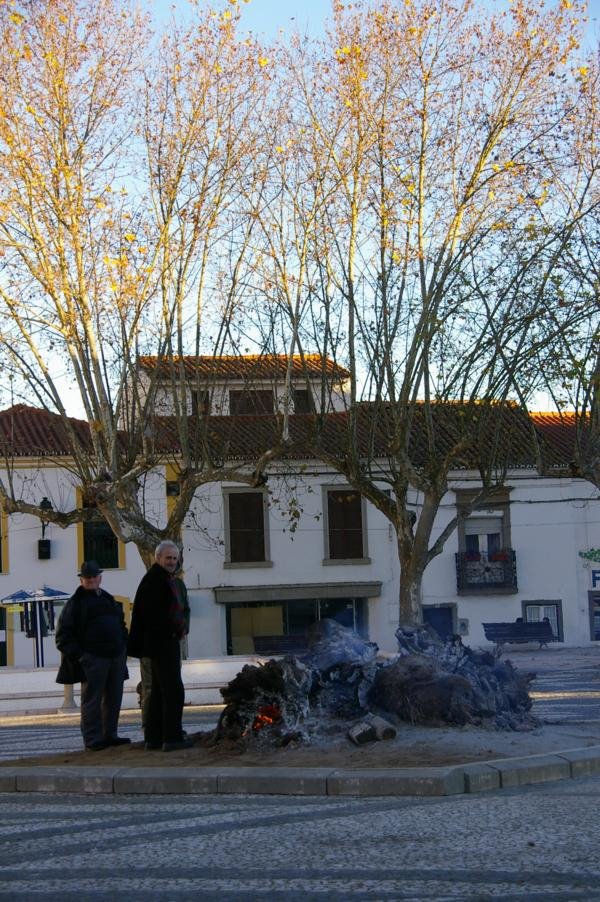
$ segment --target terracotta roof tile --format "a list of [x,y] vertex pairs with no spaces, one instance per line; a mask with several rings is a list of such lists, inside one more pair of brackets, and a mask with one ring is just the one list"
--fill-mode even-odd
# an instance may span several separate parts
[[[69,436],[61,417],[43,410],[22,404],[19,404],[0,412],[0,446],[3,456],[31,456],[48,457],[69,455],[71,451]],[[82,443],[89,444],[89,426],[86,421],[70,418],[71,425]]]
[[574,458],[577,436],[577,418],[574,412],[557,413],[533,412],[531,416],[538,434],[551,446],[557,449],[564,460],[569,463]]
[[[287,372],[288,360],[287,355],[250,355],[240,356],[236,355],[215,357],[209,356],[189,356],[177,357],[172,360],[155,356],[142,356],[138,358],[138,365],[141,369],[152,370],[159,368],[164,375],[169,375],[182,361],[186,376],[199,377],[208,380],[233,379],[282,379]],[[297,378],[308,376],[318,378],[324,373],[333,380],[346,380],[350,375],[349,371],[327,358],[317,355],[293,355],[292,360],[292,374]]]
[[[502,457],[508,466],[534,468],[536,461],[529,416],[512,405],[491,407],[477,406],[468,409],[458,404],[438,404],[431,407],[434,429],[434,440],[428,443],[423,406],[416,405],[410,439],[410,458],[415,466],[426,466],[427,462],[447,453],[461,437],[474,428],[480,438],[455,461],[455,468],[473,468],[481,457],[490,457],[493,448],[499,445]],[[275,415],[244,415],[231,417],[210,417],[205,421],[188,418],[188,429],[198,448],[210,448],[213,457],[234,461],[251,461],[277,442],[281,420]],[[59,415],[24,405],[18,405],[0,412],[0,451],[5,456],[56,457],[70,455],[69,437]],[[284,456],[289,459],[316,459],[315,446],[334,457],[344,455],[349,443],[349,413],[341,412],[320,417],[315,414],[298,414],[290,417],[290,441]],[[355,424],[354,441],[362,454],[384,458],[395,454],[396,426],[392,409],[363,403],[358,409]],[[565,467],[572,461],[575,436],[574,419],[564,415],[532,414],[533,422],[541,438],[546,466]],[[179,444],[176,419],[171,417],[155,417],[154,430],[157,452],[178,452]],[[71,425],[82,442],[89,442],[89,426],[84,420],[70,419]]]
[[[535,468],[536,460],[531,423],[527,414],[514,405],[474,406],[467,408],[461,404],[433,404],[431,410],[434,427],[432,440],[428,442],[423,405],[414,407],[408,454],[414,466],[422,467],[451,451],[457,443],[474,431],[477,438],[465,447],[453,464],[453,469],[474,469],[483,460],[490,460],[499,448],[498,460],[509,467]],[[333,458],[345,456],[350,441],[358,448],[362,457],[393,458],[398,451],[395,443],[396,425],[392,410],[384,405],[363,404],[358,408],[353,435],[350,439],[348,412],[331,413],[321,417],[315,414],[299,414],[290,417],[290,440],[283,457],[290,459],[317,459],[319,448]],[[249,460],[276,444],[280,420],[274,416],[247,415],[232,417],[210,417],[207,422],[209,444],[217,456],[232,460]],[[165,450],[178,451],[177,425],[173,417],[156,419],[157,441]],[[547,443],[545,457],[548,466],[564,466],[566,462],[557,446]],[[190,417],[190,432],[194,429],[195,420]]]

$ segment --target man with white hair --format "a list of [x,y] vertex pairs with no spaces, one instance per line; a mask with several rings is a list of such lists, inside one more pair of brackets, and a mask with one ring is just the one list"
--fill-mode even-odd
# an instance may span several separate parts
[[180,642],[185,633],[186,623],[184,603],[175,576],[180,560],[180,551],[176,543],[166,540],[158,545],[155,551],[155,561],[140,582],[134,601],[128,647],[128,653],[134,657],[150,659],[152,692],[145,712],[144,737],[146,750],[172,751],[192,747],[193,741],[185,738],[182,727],[182,717],[184,701],[184,689],[181,677],[181,650]]

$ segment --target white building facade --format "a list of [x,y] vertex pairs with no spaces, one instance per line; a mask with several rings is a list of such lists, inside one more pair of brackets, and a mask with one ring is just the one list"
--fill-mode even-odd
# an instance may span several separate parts
[[[376,642],[383,651],[396,651],[395,631],[398,625],[400,575],[395,532],[383,514],[319,461],[285,459],[271,465],[264,487],[211,483],[197,489],[182,532],[184,570],[192,611],[188,651],[189,658],[212,658],[225,655],[273,654],[302,648],[307,627],[321,618],[334,618]],[[600,641],[600,507],[597,489],[582,479],[538,476],[533,464],[509,469],[502,488],[490,501],[473,509],[472,501],[480,486],[476,472],[460,471],[451,475],[435,523],[431,542],[458,513],[458,526],[424,574],[422,593],[424,619],[443,636],[458,633],[469,646],[486,645],[482,623],[549,619],[558,640],[574,647]],[[138,399],[152,397],[155,417],[170,416],[176,406],[189,416],[216,417],[251,446],[255,418],[276,413],[343,415],[348,371],[319,356],[266,358],[183,358],[171,363],[148,357],[139,359]],[[27,514],[0,514],[0,601],[21,590],[34,591],[47,587],[71,594],[78,585],[77,571],[83,559],[97,559],[104,570],[103,586],[123,603],[127,618],[144,567],[136,547],[119,543],[105,523],[93,522],[60,528]],[[0,436],[15,495],[25,501],[67,512],[85,503],[54,416],[43,411],[21,405],[0,413]],[[52,634],[61,603],[42,602],[43,628],[32,626],[27,608],[17,602],[0,605],[0,665],[31,667],[38,663],[41,649],[45,665],[54,666],[58,660]],[[142,479],[143,508],[148,519],[163,528],[178,492],[176,461],[172,459]],[[560,434],[565,420],[543,415],[539,425],[547,428],[563,458],[569,445]],[[414,493],[410,506],[418,515],[419,497]],[[265,449],[249,447],[250,460]],[[173,366],[185,376],[175,383]],[[87,424],[73,421],[77,430],[87,429]],[[6,485],[8,469],[0,474]]]
[[[276,653],[301,647],[306,628],[322,617],[333,617],[373,640],[385,651],[396,650],[394,632],[398,624],[399,565],[394,531],[384,516],[336,475],[314,461],[288,461],[284,467],[270,471],[266,487],[212,484],[198,489],[183,532],[184,568],[193,612],[187,653],[190,658]],[[600,537],[598,492],[582,479],[540,478],[532,469],[509,472],[505,489],[493,503],[468,515],[426,570],[423,583],[424,618],[443,634],[459,633],[468,646],[486,646],[482,623],[549,618],[559,641],[576,647],[600,641]],[[104,568],[103,585],[129,609],[144,568],[136,548],[119,544],[107,529],[78,524],[64,529],[48,524],[43,531],[38,519],[24,514],[2,515],[0,600],[20,589],[33,590],[45,586],[71,593],[78,584],[77,571],[83,558],[98,557]],[[69,509],[78,503],[78,487],[66,461],[49,459],[20,457],[13,472],[23,498],[47,498],[55,509]],[[3,665],[33,667],[38,643],[19,603],[4,606],[0,630],[0,661]],[[433,539],[477,487],[476,474],[456,473],[440,508]],[[151,475],[145,482],[146,503],[158,524],[164,524],[173,489],[167,468]],[[58,660],[51,631],[61,604],[43,603],[49,635],[42,637],[45,666],[55,666]]]

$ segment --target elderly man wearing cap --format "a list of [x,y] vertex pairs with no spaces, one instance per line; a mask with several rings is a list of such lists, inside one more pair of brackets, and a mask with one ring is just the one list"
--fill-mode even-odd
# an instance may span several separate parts
[[95,561],[86,561],[80,566],[80,585],[67,602],[60,616],[56,631],[56,644],[61,654],[61,663],[56,681],[60,683],[81,683],[81,729],[86,749],[97,751],[108,747],[130,743],[129,739],[118,737],[117,732],[124,682],[128,675],[126,664],[127,631],[122,606],[107,592],[100,587],[103,572]]

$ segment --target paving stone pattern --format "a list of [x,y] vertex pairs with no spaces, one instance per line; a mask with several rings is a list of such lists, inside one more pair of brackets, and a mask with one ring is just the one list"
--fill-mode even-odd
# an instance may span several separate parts
[[115,900],[164,902],[262,900],[413,900],[482,900],[564,902],[600,899],[599,845],[596,826],[600,795],[600,777],[508,790],[480,795],[425,799],[293,798],[277,797],[103,796],[0,794],[1,817],[0,900],[55,902]]
[[[78,715],[56,717],[56,715],[38,715],[21,718],[11,717],[0,718],[0,760],[10,760],[20,757],[27,757],[78,750],[83,747]],[[200,708],[185,709],[184,718],[186,728],[190,731],[206,730],[216,726],[218,715],[212,710],[207,711]],[[138,710],[122,713],[119,729],[119,735],[130,738],[133,742],[143,740],[143,734],[140,723],[140,716]]]
[[533,711],[536,716],[551,722],[569,722],[573,723],[600,720],[600,668],[597,663],[572,669],[550,670],[540,670],[532,686],[534,699]]

